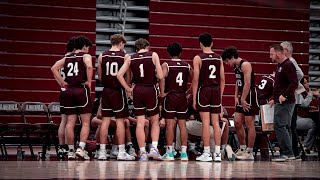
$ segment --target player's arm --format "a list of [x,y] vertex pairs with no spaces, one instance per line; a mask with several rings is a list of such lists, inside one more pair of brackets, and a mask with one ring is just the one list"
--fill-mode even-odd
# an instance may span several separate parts
[[87,54],[86,53],[83,57],[83,61],[86,67],[87,81],[85,83],[89,88],[91,92],[91,85],[93,73],[92,60],[92,59],[91,55]]
[[152,57],[153,62],[156,68],[157,79],[158,78],[160,80],[164,78],[164,76],[162,70],[162,66],[161,68],[159,57],[157,53],[153,52]]
[[[192,79],[193,79],[193,69],[188,63],[189,69],[189,78]],[[192,86],[192,82],[191,85],[187,91],[186,93],[188,94],[192,94],[193,90]]]
[[243,90],[240,101],[244,109],[244,110],[248,110],[250,109],[249,105],[250,106],[246,101],[246,99],[249,93],[250,89],[251,80],[251,76],[252,68],[250,63],[249,62],[245,62],[242,64],[242,68],[241,68],[244,75],[244,85]]
[[67,84],[68,85],[64,80],[60,73],[59,72],[60,69],[64,67],[65,62],[65,58],[59,60],[52,66],[51,70],[55,78],[62,87],[66,88]]
[[100,54],[98,58],[98,78],[101,82],[102,80],[102,54]]
[[126,90],[129,93],[133,92],[132,91],[132,87],[131,89],[124,78],[124,74],[128,71],[130,66],[131,60],[129,57],[124,63],[122,67],[120,69],[117,75],[117,78],[121,84]]
[[193,74],[192,86],[193,98],[193,107],[195,110],[196,106],[195,106],[196,104],[197,91],[199,80],[200,70],[200,66],[201,60],[199,56],[195,56],[193,62],[193,69],[194,67]]
[[[129,67],[128,70],[126,72],[126,82],[129,86],[130,85],[132,76],[131,73],[131,71]],[[130,59],[130,57],[127,53],[124,58],[124,61],[128,61],[126,60]]]
[[[222,97],[224,92],[225,84],[225,75],[223,62],[221,59],[220,68],[220,86],[221,100],[222,101]],[[222,104],[222,102],[220,103]]]
[[[165,78],[161,79],[160,78],[159,85],[160,89],[161,97],[164,97],[165,95]],[[168,72],[168,65],[167,63],[163,63],[162,66],[162,70],[164,77],[166,77]]]

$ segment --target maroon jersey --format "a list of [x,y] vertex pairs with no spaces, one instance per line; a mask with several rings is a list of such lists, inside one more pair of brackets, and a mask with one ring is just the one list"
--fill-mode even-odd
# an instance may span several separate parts
[[84,52],[80,52],[78,53],[74,54],[76,55],[70,57],[66,57],[64,67],[64,71],[66,76],[65,80],[69,85],[71,87],[77,86],[78,87],[80,86],[87,81],[87,76],[86,67],[83,60],[83,56],[86,54]]
[[[247,61],[245,60],[241,60],[239,67],[238,68],[235,64],[234,69],[236,77],[236,84],[238,88],[239,95],[242,94],[243,89],[244,85],[244,75],[242,71],[241,67],[244,61],[245,62]],[[253,67],[252,68],[251,76],[250,89],[254,89],[255,87],[255,77]]]
[[102,61],[101,65],[102,71],[102,83],[104,87],[109,88],[116,89],[120,89],[123,87],[122,86],[116,77],[119,70],[122,66],[124,63],[124,58],[126,54],[124,52],[118,51],[105,51],[102,55]]
[[202,61],[202,65],[200,69],[199,82],[199,87],[218,86],[220,86],[220,73],[221,59],[220,55],[219,55],[215,53],[202,53],[198,55],[201,59]]
[[[66,75],[65,74],[64,67],[59,70],[60,74],[65,81]],[[61,58],[69,58],[74,56],[76,54],[74,53],[67,53]]]
[[190,66],[189,64],[180,60],[172,60],[167,62],[166,62],[168,69],[168,73],[166,77],[165,78],[165,92],[175,92],[184,93],[187,91],[188,75],[189,77]]
[[155,74],[155,65],[153,64],[152,57],[153,52],[149,51],[148,52],[138,53],[135,54],[131,56],[131,61],[130,68],[133,74],[132,81],[134,84],[147,85],[154,85],[158,82],[157,81]]
[[271,98],[273,94],[273,90],[274,78],[270,75],[266,75],[262,76],[260,83],[258,86],[259,102],[260,105],[263,105],[268,103],[268,102]]

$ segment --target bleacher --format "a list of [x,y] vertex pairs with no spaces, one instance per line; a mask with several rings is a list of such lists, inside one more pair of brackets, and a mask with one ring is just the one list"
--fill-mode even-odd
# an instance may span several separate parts
[[[166,51],[166,46],[171,42],[177,41],[182,44],[183,50],[181,58],[192,64],[192,58],[200,52],[198,37],[202,32],[209,32],[214,36],[213,49],[216,53],[221,53],[223,49],[228,46],[233,45],[238,48],[240,57],[249,60],[252,64],[257,76],[257,83],[261,75],[272,73],[276,66],[269,57],[269,46],[284,41],[288,41],[292,42],[294,49],[294,56],[305,74],[308,75],[309,63],[309,2],[304,2],[295,0],[288,3],[284,0],[278,1],[274,0],[270,1],[251,1],[241,0],[237,1],[225,0],[210,1],[206,0],[192,0],[184,1],[180,0],[170,1],[164,1],[150,0],[150,14],[149,19],[150,23],[149,34],[150,32],[149,40],[153,50],[158,53],[162,61],[168,60],[169,56]],[[234,77],[233,68],[225,66],[226,78],[226,88],[223,103],[229,112],[234,112]]]
[[[15,101],[19,102],[32,101],[48,103],[58,101],[58,97],[60,88],[54,79],[50,69],[53,64],[63,56],[66,51],[66,42],[71,36],[85,35],[94,43],[95,43],[96,11],[96,5],[95,1],[79,1],[75,2],[70,0],[62,1],[47,1],[35,0],[31,1],[23,0],[9,0],[0,2],[1,17],[0,18],[0,50],[0,101]],[[89,50],[95,60],[95,44]],[[53,120],[59,124],[58,117]],[[94,91],[91,96],[94,98]],[[93,87],[96,85],[94,81]],[[34,119],[35,123],[38,120]]]

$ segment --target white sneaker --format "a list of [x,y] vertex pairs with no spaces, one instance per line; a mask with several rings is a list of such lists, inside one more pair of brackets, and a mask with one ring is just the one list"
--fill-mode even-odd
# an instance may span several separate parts
[[101,160],[108,160],[110,158],[109,153],[108,155],[106,150],[104,150],[100,149],[98,153],[96,154],[98,154],[98,158],[96,159]]
[[90,157],[88,156],[88,152],[84,150],[80,147],[79,147],[76,152],[75,155],[82,158],[84,160],[90,160]]
[[96,150],[95,152],[94,159],[98,159],[99,155],[99,150]]
[[117,150],[115,150],[110,153],[110,158],[113,159],[117,159],[117,158],[119,151]]
[[237,156],[237,159],[242,160],[254,160],[254,157],[252,152],[245,151],[242,155],[243,156]]
[[238,156],[242,156],[245,151],[240,150],[242,149],[237,149],[235,153],[236,155],[236,159],[238,159]]
[[233,151],[230,145],[226,145],[226,149],[225,150],[227,158],[229,161],[234,161],[236,159],[236,155]]
[[198,161],[209,162],[213,160],[212,157],[211,153],[201,153],[203,154],[195,159]]
[[125,152],[120,152],[122,153],[118,153],[117,158],[117,160],[123,161],[121,160],[126,161],[131,161],[135,160],[135,157],[130,155],[129,154]]
[[128,154],[132,156],[137,157],[137,155],[134,148],[132,147],[130,147],[128,151]]
[[217,162],[221,162],[221,153],[214,153],[214,161]]
[[76,156],[73,150],[72,150],[68,152],[67,157],[68,155],[68,160],[75,160],[76,158]]

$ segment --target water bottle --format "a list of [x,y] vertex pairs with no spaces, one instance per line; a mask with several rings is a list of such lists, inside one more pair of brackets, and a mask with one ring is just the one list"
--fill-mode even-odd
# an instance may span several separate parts
[[17,148],[17,160],[21,160],[20,161],[23,159],[23,154],[21,145],[20,144]]

